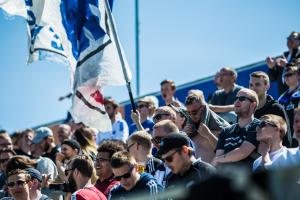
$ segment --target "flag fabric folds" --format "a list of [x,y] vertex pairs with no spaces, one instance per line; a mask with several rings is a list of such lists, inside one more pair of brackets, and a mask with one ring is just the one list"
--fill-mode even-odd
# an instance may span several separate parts
[[[123,74],[122,69],[115,42],[116,42],[111,33],[111,23],[109,20],[105,9],[104,0],[0,0],[0,7],[10,15],[18,15],[22,17],[27,21],[28,33],[29,38],[28,41],[29,54],[28,63],[40,60],[48,60],[63,63],[71,67],[71,79],[73,86],[73,103],[70,112],[75,122],[82,122],[87,125],[94,127],[102,131],[107,131],[111,126],[99,125],[100,121],[107,121],[108,117],[104,108],[103,102],[96,98],[95,93],[101,95],[101,87],[106,86],[122,85],[126,84]],[[131,73],[127,62],[125,58],[125,68],[130,79]]]

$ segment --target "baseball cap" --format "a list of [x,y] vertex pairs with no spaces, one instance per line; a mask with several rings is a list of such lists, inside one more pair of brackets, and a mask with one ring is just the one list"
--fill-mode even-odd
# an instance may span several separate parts
[[293,32],[295,31],[291,32],[289,36],[288,35],[287,39],[300,39],[300,36],[298,32]]
[[160,146],[158,153],[159,157],[160,156],[164,154],[173,149],[180,148],[184,146],[189,146],[189,141],[188,137],[182,134],[178,133],[170,133],[161,141]]
[[70,139],[66,139],[68,140],[64,140],[61,144],[62,146],[64,144],[69,146],[73,149],[77,149],[79,153],[80,151],[81,147],[80,149],[80,145],[76,140]]
[[51,129],[47,127],[41,127],[36,130],[35,131],[36,134],[32,141],[33,144],[37,144],[39,143],[45,138],[49,136],[53,136],[53,133]]
[[31,177],[31,179],[36,179],[40,182],[42,182],[42,177],[41,173],[37,170],[33,168],[26,168],[25,170]]

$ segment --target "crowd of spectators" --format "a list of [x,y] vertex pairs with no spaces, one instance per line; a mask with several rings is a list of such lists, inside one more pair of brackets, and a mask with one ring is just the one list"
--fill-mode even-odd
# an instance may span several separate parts
[[[4,130],[0,132],[0,196],[4,199],[26,200],[69,199],[75,200],[90,199],[172,199],[180,198],[199,199],[193,193],[212,199],[221,199],[227,197],[229,191],[233,191],[232,199],[243,199],[240,192],[234,193],[234,189],[219,190],[220,195],[211,194],[212,188],[226,188],[230,186],[227,179],[220,176],[224,170],[235,171],[237,166],[253,174],[300,166],[300,110],[299,106],[300,94],[299,84],[300,78],[300,34],[293,31],[287,38],[288,51],[278,58],[267,57],[268,72],[258,71],[252,72],[249,77],[249,89],[236,84],[238,73],[232,67],[223,67],[216,73],[215,82],[217,90],[206,99],[199,87],[189,91],[183,103],[176,98],[176,86],[173,80],[163,80],[160,85],[164,105],[159,105],[155,96],[146,96],[137,100],[137,110],[130,113],[133,123],[128,125],[120,113],[118,102],[111,97],[105,98],[104,105],[112,125],[112,132],[99,132],[95,129],[81,124],[74,126],[61,123],[55,131],[47,127],[41,127],[37,129],[28,129],[10,134]],[[280,96],[276,101],[268,92],[271,81],[278,81]],[[264,197],[273,199],[264,186],[260,190]],[[297,184],[291,180],[288,184]]]

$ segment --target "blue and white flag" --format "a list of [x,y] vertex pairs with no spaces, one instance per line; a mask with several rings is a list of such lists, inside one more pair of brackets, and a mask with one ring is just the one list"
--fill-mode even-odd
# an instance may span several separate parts
[[[122,70],[121,62],[119,58],[114,38],[111,33],[111,23],[109,20],[105,9],[104,0],[0,0],[0,7],[9,14],[22,16],[27,22],[29,41],[28,39],[29,54],[28,63],[40,60],[46,60],[64,63],[71,67],[71,79],[74,89],[73,105],[70,111],[75,122],[82,122],[103,131],[101,123],[95,122],[91,123],[84,118],[83,110],[92,111],[94,117],[105,117],[106,122],[108,117],[101,101],[95,101],[97,104],[94,105],[94,97],[90,103],[89,100],[97,90],[101,93],[101,87],[106,86],[122,85],[126,84]],[[129,79],[131,78],[131,73],[127,62],[123,54],[125,66]],[[80,91],[85,91],[83,96],[79,95]],[[83,106],[78,111],[78,103]],[[87,91],[93,92],[87,95]],[[88,111],[87,115],[91,115]]]

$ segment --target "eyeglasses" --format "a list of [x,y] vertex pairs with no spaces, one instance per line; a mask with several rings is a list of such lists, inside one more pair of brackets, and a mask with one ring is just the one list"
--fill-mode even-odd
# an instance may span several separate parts
[[131,177],[132,171],[134,167],[132,166],[129,171],[129,172],[126,173],[120,176],[115,176],[114,179],[118,181],[119,181],[123,178],[126,179]]
[[7,183],[7,186],[10,188],[12,188],[17,185],[17,186],[21,187],[19,186],[23,186],[28,183],[26,182],[28,181],[18,180],[15,182],[11,182]]
[[236,102],[237,100],[241,102],[242,102],[246,100],[250,100],[248,101],[252,102],[254,101],[250,98],[245,96],[237,96],[236,98]]
[[130,148],[134,146],[135,143],[136,145],[136,142],[133,143],[127,146],[127,150],[129,153]]
[[72,168],[70,169],[66,169],[65,171],[65,175],[68,176],[69,175],[69,171],[71,171],[75,169],[76,168]]
[[175,151],[169,155],[164,158],[161,159],[165,162],[167,162],[171,163],[173,161],[173,157],[176,152],[180,152],[181,150],[181,148],[177,148],[179,149],[175,149]]
[[136,106],[138,107],[136,108],[141,109],[145,107],[148,108],[148,105],[144,104],[140,104]]
[[166,113],[158,113],[160,114],[156,114],[153,118],[156,122],[157,121],[161,120],[163,116],[170,116],[170,114]]
[[160,144],[163,138],[163,137],[156,136],[158,137],[154,137],[151,139],[152,143],[156,144]]
[[0,159],[0,163],[3,163],[9,160],[9,158],[5,159]]
[[294,75],[296,75],[296,73],[287,73],[283,75],[285,76],[283,77],[290,77]]
[[268,125],[272,127],[277,127],[277,125],[275,123],[263,120],[263,121],[260,122],[258,126],[259,129],[260,127],[260,129]]

